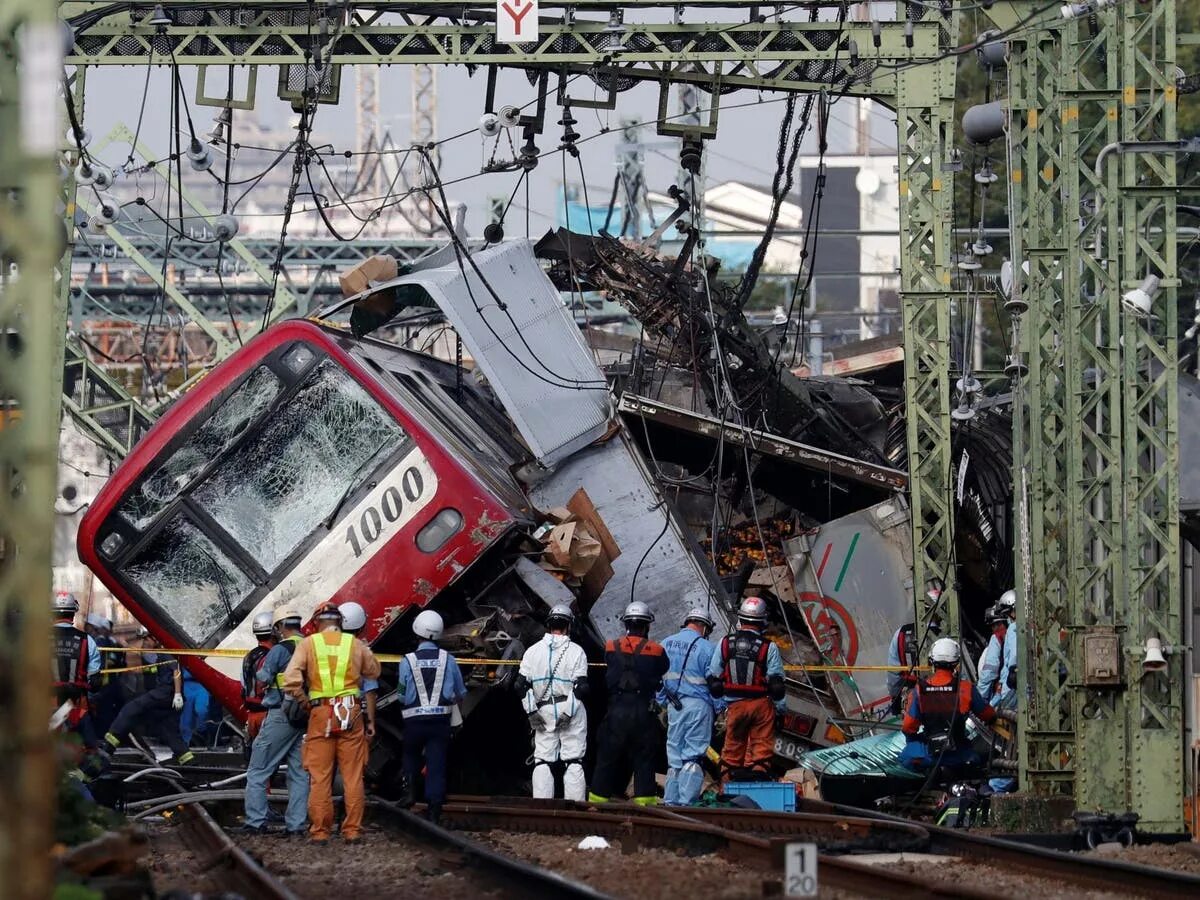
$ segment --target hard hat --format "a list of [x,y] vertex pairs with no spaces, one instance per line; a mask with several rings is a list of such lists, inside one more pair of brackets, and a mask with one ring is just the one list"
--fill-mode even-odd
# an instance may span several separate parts
[[764,624],[767,618],[767,604],[762,598],[753,596],[743,599],[738,611],[738,619],[755,624]]
[[138,638],[142,638],[149,637],[149,631],[145,626],[139,625],[136,633]]
[[338,607],[342,615],[344,630],[356,632],[364,627],[366,623],[366,614],[364,608],[358,603],[354,601],[349,601],[342,604]]
[[633,601],[626,606],[621,618],[621,621],[627,624],[631,622],[644,622],[648,624],[654,622],[654,616],[647,604],[641,601]]
[[960,660],[960,649],[956,640],[948,638],[940,638],[933,643],[930,654],[930,662],[934,665],[957,665]]
[[73,616],[79,611],[79,605],[78,601],[72,593],[65,591],[56,591],[52,605],[53,612],[58,615],[65,616]]
[[103,629],[109,627],[107,618],[97,613],[89,613],[86,618],[86,624],[94,628]]
[[555,605],[550,611],[547,616],[547,624],[549,625],[552,621],[556,620],[565,622],[568,627],[574,620],[574,614],[571,609],[567,604],[560,603]]
[[282,624],[288,627],[299,627],[302,623],[303,618],[298,609],[288,602],[284,602],[276,606],[273,613],[274,624],[278,625]]
[[1006,612],[1011,613],[1015,611],[1017,600],[1016,594],[1014,590],[1010,589],[1004,592],[997,601],[994,608],[999,612]]
[[318,606],[314,611],[313,616],[314,619],[335,620],[341,621],[342,615],[337,605],[331,601],[326,601]]
[[256,614],[252,621],[252,632],[258,636],[271,634],[273,630],[273,613],[265,610]]
[[413,632],[419,637],[435,641],[444,633],[444,623],[441,615],[434,610],[425,610],[418,614],[413,623]]
[[684,620],[685,625],[691,622],[699,622],[704,624],[710,629],[715,628],[715,621],[709,613],[704,608],[698,607],[693,607],[687,614]]

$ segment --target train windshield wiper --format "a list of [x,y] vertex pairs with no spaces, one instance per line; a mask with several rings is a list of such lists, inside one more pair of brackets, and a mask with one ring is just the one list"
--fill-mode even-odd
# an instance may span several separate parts
[[384,450],[390,448],[387,443],[378,448],[358,466],[352,474],[349,483],[331,512],[325,519],[323,524],[327,529],[331,527],[338,514],[350,496],[359,486],[359,477],[367,468]]

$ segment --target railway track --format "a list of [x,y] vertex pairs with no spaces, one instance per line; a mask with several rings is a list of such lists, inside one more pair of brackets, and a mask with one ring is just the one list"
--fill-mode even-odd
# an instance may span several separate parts
[[385,801],[376,801],[371,804],[374,823],[394,833],[400,833],[444,851],[448,846],[459,853],[463,864],[479,873],[486,873],[491,883],[499,882],[513,891],[515,897],[572,898],[576,900],[606,900],[609,896],[582,883],[499,852],[478,842],[434,824],[410,811]]
[[[679,809],[613,804],[592,807],[560,801],[531,801],[518,798],[453,798],[446,808],[453,820],[475,828],[485,826],[535,830],[542,827],[548,833],[583,833],[588,824],[606,836],[629,836],[655,845],[697,846],[706,841],[712,849],[755,864],[782,867],[783,847],[791,841],[814,841],[824,850],[820,858],[822,884],[879,895],[885,884],[897,896],[938,896],[939,888],[922,879],[916,886],[902,873],[854,863],[852,858],[833,856],[829,850],[916,850],[998,865],[1079,888],[1153,897],[1200,897],[1200,876],[1120,861],[1066,853],[957,830],[916,823],[901,818],[817,801],[804,801],[797,813],[777,813],[758,810],[694,807]],[[960,885],[948,894],[960,896],[1002,896],[984,889],[973,893]],[[596,817],[605,816],[614,821],[600,823]],[[914,885],[919,893],[907,893]]]
[[[650,808],[618,803],[592,806],[561,801],[459,796],[451,798],[443,810],[444,822],[458,831],[536,833],[550,835],[602,835],[626,851],[656,847],[689,853],[716,853],[735,863],[782,880],[786,844],[797,840],[818,843],[821,885],[867,896],[966,898],[970,900],[1010,897],[1011,892],[986,885],[946,884],[895,869],[858,862],[845,852],[916,851],[956,856],[972,863],[987,863],[1071,888],[1156,897],[1200,897],[1200,876],[1111,860],[1080,856],[814,801],[803,802],[797,814],[728,808]],[[608,896],[600,890],[513,856],[424,819],[387,801],[373,800],[369,820],[389,834],[427,846],[442,867],[505,896],[596,899]],[[203,873],[233,891],[267,900],[295,900],[296,895],[227,835],[209,812],[195,801],[181,805],[181,820],[189,844],[200,856]]]
[[[384,801],[374,801],[371,805],[371,821],[392,835],[428,846],[440,862],[463,877],[482,882],[489,890],[502,889],[507,896],[573,900],[609,900],[608,895],[585,884],[502,853],[495,849],[435,825],[412,813]],[[180,825],[188,848],[197,855],[197,872],[222,890],[257,900],[299,900],[298,895],[235,841],[199,801],[179,805]],[[354,887],[352,874],[346,886]]]
[[[1014,841],[930,825],[924,825],[930,836],[929,852],[946,854],[1013,867],[1032,873],[1062,880],[1077,886],[1110,891],[1115,890],[1149,897],[1200,897],[1200,876],[1093,856],[1084,856],[1032,846]],[[902,818],[811,800],[798,801],[801,811],[835,815],[858,814],[878,821],[903,822]],[[766,816],[780,816],[767,812]]]
[[286,886],[261,866],[234,842],[198,801],[180,806],[181,826],[186,831],[189,845],[200,857],[199,870],[222,887],[245,896],[263,900],[298,900],[297,896]]
[[[477,830],[499,829],[557,834],[595,834],[640,846],[658,846],[697,852],[717,852],[738,863],[778,874],[782,880],[785,848],[789,840],[739,832],[716,823],[698,821],[682,813],[623,804],[610,804],[597,808],[567,804],[543,805],[516,800],[509,806],[510,798],[473,802],[460,800],[446,804],[442,815],[457,826]],[[856,863],[852,859],[824,853],[819,856],[821,884],[872,897],[907,898],[940,897],[973,900],[1001,900],[1005,894],[963,886],[940,885],[907,873]],[[824,816],[818,830],[828,835],[829,816]],[[814,822],[799,826],[812,835]]]

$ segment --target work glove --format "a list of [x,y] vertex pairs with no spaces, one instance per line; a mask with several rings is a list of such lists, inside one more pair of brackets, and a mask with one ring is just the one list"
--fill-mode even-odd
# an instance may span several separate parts
[[1017,669],[1014,667],[1009,670],[1006,681],[1006,684],[1009,689],[1015,689],[1017,686]]
[[172,702],[172,708],[176,711],[182,710],[184,703],[184,699],[182,693],[175,693]]
[[902,710],[902,694],[897,694],[892,699],[889,709],[889,713],[892,715],[900,715]]

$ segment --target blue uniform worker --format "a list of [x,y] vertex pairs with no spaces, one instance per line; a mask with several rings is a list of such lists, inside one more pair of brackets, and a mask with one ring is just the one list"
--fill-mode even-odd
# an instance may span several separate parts
[[447,787],[447,762],[453,706],[466,697],[465,685],[457,661],[435,643],[444,630],[443,617],[431,610],[425,610],[415,618],[413,632],[422,639],[415,652],[407,654],[400,664],[398,688],[402,691],[404,730],[403,767],[407,782],[404,802],[409,805],[415,798],[415,785],[424,761],[425,772],[425,797],[430,821],[438,823]]
[[[1016,598],[1014,591],[1009,590],[999,599],[996,609],[1006,616],[1006,634],[1002,648],[1001,661],[997,682],[996,698],[993,702],[997,709],[1015,709],[1017,705],[1017,691],[1019,635],[1015,622],[1015,612]],[[1013,776],[989,779],[990,788],[999,793],[1013,792],[1016,788],[1017,782]]]
[[716,623],[703,608],[694,608],[688,613],[682,631],[663,640],[662,644],[670,665],[657,696],[659,704],[667,707],[668,721],[666,746],[668,767],[663,800],[667,805],[690,805],[699,799],[703,781],[703,771],[699,762],[706,754],[711,739],[715,709],[715,702],[707,687],[707,674],[716,647],[706,639]]
[[91,636],[74,627],[74,618],[79,608],[75,596],[67,592],[58,592],[53,602],[54,622],[52,645],[54,682],[57,703],[72,702],[72,708],[68,718],[68,729],[80,736],[85,747],[91,750],[97,746],[97,740],[86,698],[90,688],[98,685],[98,674],[101,668],[101,655],[95,642]]
[[979,690],[982,696],[990,702],[994,699],[998,699],[1001,675],[1004,663],[1004,645],[1007,635],[1006,622],[994,623],[992,633],[980,661],[979,672]]
[[302,618],[298,610],[288,606],[283,606],[275,611],[275,625],[281,638],[269,651],[255,674],[256,681],[268,686],[262,696],[261,704],[267,711],[262,727],[253,741],[247,775],[245,795],[245,830],[251,832],[265,832],[268,814],[267,792],[270,781],[280,765],[286,761],[287,769],[288,805],[285,814],[285,826],[289,834],[299,836],[304,834],[306,829],[310,777],[303,765],[301,752],[305,728],[292,725],[285,713],[282,689],[284,674],[301,639]]

